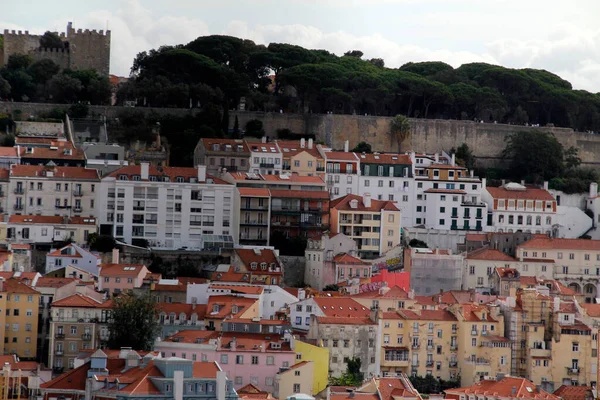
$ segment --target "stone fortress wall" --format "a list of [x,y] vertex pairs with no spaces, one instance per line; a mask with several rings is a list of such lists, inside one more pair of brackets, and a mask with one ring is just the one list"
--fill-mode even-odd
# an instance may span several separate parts
[[57,33],[66,44],[65,49],[54,49],[40,48],[40,42],[41,35],[33,35],[26,31],[10,31],[5,29],[2,35],[2,45],[0,53],[0,66],[4,66],[8,61],[9,57],[14,54],[30,54],[34,60],[50,59],[62,68],[79,69],[94,69],[106,77],[109,73],[111,31],[74,29],[69,21],[66,33]]
[[[229,127],[233,127],[236,115],[242,130],[248,120],[255,119],[263,120],[264,130],[269,137],[276,137],[277,130],[286,128],[297,134],[314,134],[317,141],[337,149],[343,149],[345,140],[348,140],[351,149],[362,140],[372,144],[373,151],[388,152],[404,152],[413,150],[430,153],[447,151],[466,142],[477,157],[479,166],[497,166],[502,164],[501,154],[506,145],[506,138],[513,133],[530,129],[535,129],[550,132],[567,148],[573,146],[579,149],[579,154],[583,166],[600,170],[600,135],[576,132],[569,128],[542,127],[538,128],[501,124],[478,123],[471,121],[421,119],[411,119],[411,135],[399,146],[390,133],[390,117],[331,114],[305,114],[249,112],[233,112],[229,113],[230,121]],[[184,115],[198,111],[196,110],[168,108],[134,108],[114,106],[90,106],[90,113],[111,119],[118,117],[122,112],[134,110],[149,113]],[[39,103],[14,103],[0,102],[0,113],[10,113],[20,109],[24,119],[57,108],[67,108],[68,105]]]

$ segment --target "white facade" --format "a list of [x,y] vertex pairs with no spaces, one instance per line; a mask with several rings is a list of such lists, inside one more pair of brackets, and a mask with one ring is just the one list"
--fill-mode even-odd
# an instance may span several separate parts
[[319,316],[325,316],[324,312],[320,308],[316,301],[312,298],[307,298],[290,305],[290,323],[294,329],[308,330],[310,327],[311,317],[312,315]]
[[98,200],[99,209],[103,211],[100,218],[101,233],[109,231],[114,237],[129,243],[134,239],[146,239],[151,247],[178,248],[182,247],[199,248],[203,246],[203,235],[229,235],[237,238],[236,226],[233,222],[235,208],[235,186],[224,183],[215,183],[213,179],[206,177],[204,165],[196,168],[176,168],[162,167],[159,172],[155,167],[149,168],[146,163],[141,166],[131,166],[120,169],[102,179],[100,196]]
[[492,213],[492,223],[491,230],[497,232],[515,232],[520,231],[541,234],[551,234],[557,221],[557,212],[556,201],[548,191],[546,182],[543,189],[526,187],[516,183],[509,183],[498,188],[494,187],[484,188],[483,197]]
[[359,190],[359,186],[360,162],[358,156],[354,153],[347,151],[347,142],[345,152],[323,151],[320,152],[325,160],[325,180],[326,180],[331,199],[335,199],[350,194],[358,194]]
[[304,282],[309,286],[320,291],[329,284],[334,284],[338,282],[336,274],[333,265],[334,256],[343,253],[353,255],[357,255],[357,243],[342,233],[333,235],[325,234],[319,239],[308,239],[305,254],[306,263],[305,268]]
[[[12,216],[7,224],[7,241],[14,244],[23,244],[44,243],[59,242],[70,238],[74,243],[85,244],[88,235],[97,231],[96,223],[96,219],[89,219],[90,222],[79,224],[71,224],[59,217],[59,220],[43,222],[35,222],[40,216],[16,216],[20,219],[17,221]],[[82,222],[86,220],[81,219]]]
[[96,213],[96,198],[100,182],[97,171],[80,167],[53,167],[45,166],[13,165],[10,172],[8,188],[9,199],[7,212],[13,214],[29,215],[68,216],[85,216],[94,217]]
[[283,160],[282,153],[276,143],[267,143],[263,142],[247,142],[250,152],[250,163],[249,172],[270,175],[279,175],[282,170]]
[[46,255],[46,273],[65,267],[70,265],[96,276],[98,276],[98,267],[101,261],[100,257],[74,244],[71,244],[60,249],[51,252]]

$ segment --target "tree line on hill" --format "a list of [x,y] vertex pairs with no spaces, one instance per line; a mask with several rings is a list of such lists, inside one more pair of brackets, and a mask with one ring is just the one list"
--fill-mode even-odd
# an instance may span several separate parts
[[442,62],[410,62],[398,68],[386,68],[383,59],[364,59],[362,51],[352,50],[339,57],[325,50],[311,50],[290,44],[272,43],[266,46],[236,37],[213,35],[200,37],[187,44],[165,46],[138,54],[132,63],[132,78],[118,91],[118,101],[135,100],[140,104],[164,107],[185,107],[212,104],[228,109],[235,107],[243,96],[248,110],[308,112],[321,113],[331,112],[392,116],[401,114],[409,117],[459,119],[520,124],[552,124],[582,131],[600,131],[600,95],[574,89],[569,82],[545,70],[527,69],[513,69],[482,63],[469,63],[456,68]]

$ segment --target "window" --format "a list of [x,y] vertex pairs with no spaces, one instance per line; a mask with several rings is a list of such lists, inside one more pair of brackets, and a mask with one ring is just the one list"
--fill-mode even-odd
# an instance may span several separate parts
[[236,358],[236,364],[243,364],[243,356],[241,355],[237,355]]
[[575,352],[579,352],[579,343],[577,342],[573,342],[572,345],[572,351]]
[[259,357],[257,356],[252,356],[251,363],[253,365],[258,365],[259,363]]
[[222,354],[220,358],[221,365],[222,364],[228,364],[228,355],[226,354]]
[[266,363],[268,365],[274,365],[274,356],[267,356]]
[[294,384],[293,388],[293,392],[296,393],[300,393],[301,389],[300,384]]

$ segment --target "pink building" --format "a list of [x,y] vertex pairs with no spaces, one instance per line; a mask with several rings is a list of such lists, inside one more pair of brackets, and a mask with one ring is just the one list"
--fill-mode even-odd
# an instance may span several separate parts
[[149,270],[144,265],[134,264],[100,264],[98,287],[99,291],[106,290],[108,293],[113,294],[129,291],[142,286],[144,278],[149,274]]
[[250,383],[261,390],[272,392],[275,388],[275,379],[281,368],[288,368],[295,364],[296,355],[294,349],[294,338],[286,333],[283,340],[279,334],[257,334],[233,332],[198,331],[186,330],[178,333],[163,341],[156,341],[154,349],[161,352],[163,357],[178,357],[201,361],[216,361],[234,383],[234,387],[238,389]]
[[344,281],[355,278],[362,279],[371,277],[372,273],[372,264],[365,262],[358,258],[347,254],[340,254],[333,257],[333,262],[336,273],[336,282]]
[[371,283],[382,282],[386,282],[388,287],[392,287],[397,286],[408,292],[410,288],[410,272],[391,272],[385,269],[381,269],[378,274],[374,274],[371,279]]

